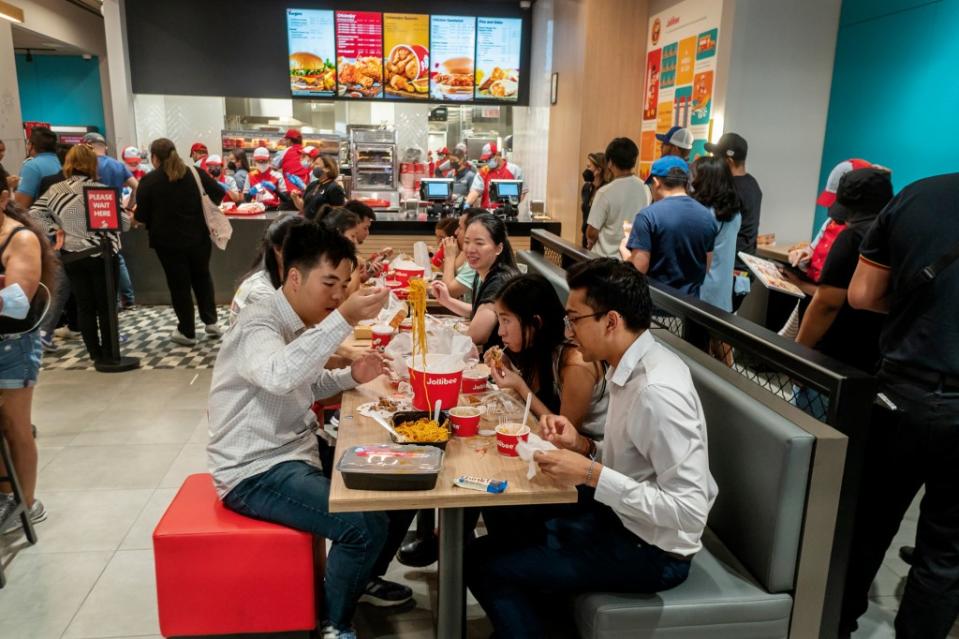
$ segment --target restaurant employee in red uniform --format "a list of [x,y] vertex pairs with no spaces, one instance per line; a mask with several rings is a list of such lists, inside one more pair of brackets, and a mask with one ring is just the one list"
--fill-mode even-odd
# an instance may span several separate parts
[[[311,160],[304,153],[301,131],[291,128],[286,132],[284,140],[288,145],[285,151],[279,153],[274,157],[273,166],[281,171],[285,180],[289,181],[291,187],[303,191],[310,180],[311,168]],[[296,178],[291,180],[290,176]]]
[[[490,209],[494,207],[489,198],[489,188],[491,180],[524,180],[522,169],[517,165],[506,161],[495,143],[489,143],[484,145],[480,160],[487,163],[477,173],[470,188],[466,201],[466,207],[475,206],[476,202],[481,199],[482,208]],[[521,198],[525,197],[528,189],[524,182]]]
[[246,185],[248,198],[252,201],[258,201],[268,208],[277,208],[281,202],[279,194],[288,192],[286,183],[281,172],[270,165],[270,154],[268,149],[264,147],[258,147],[253,154],[254,166],[249,173]]

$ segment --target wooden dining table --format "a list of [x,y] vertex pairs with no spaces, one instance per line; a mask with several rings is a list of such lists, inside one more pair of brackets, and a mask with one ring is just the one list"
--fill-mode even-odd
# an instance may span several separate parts
[[[464,513],[466,508],[571,503],[577,501],[577,491],[573,486],[563,485],[538,473],[531,479],[527,479],[528,463],[519,458],[505,457],[497,452],[495,438],[489,435],[464,438],[453,437],[447,445],[441,470],[436,485],[432,490],[416,491],[375,491],[348,489],[336,467],[345,451],[354,446],[384,443],[390,442],[389,434],[371,418],[361,415],[356,408],[375,396],[388,394],[389,390],[384,377],[360,388],[343,394],[329,504],[330,512],[418,509],[439,508],[439,548],[437,638],[462,637],[465,631],[465,585],[463,571],[464,531]],[[508,489],[499,495],[455,487],[452,482],[462,474],[508,481]],[[484,417],[480,430],[495,428],[495,418]],[[514,419],[522,420],[522,405]],[[530,424],[534,431],[539,430],[531,417]]]

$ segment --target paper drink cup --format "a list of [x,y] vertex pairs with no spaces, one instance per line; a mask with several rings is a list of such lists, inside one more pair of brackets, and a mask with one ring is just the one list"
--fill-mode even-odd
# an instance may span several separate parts
[[488,366],[481,365],[463,373],[463,378],[461,392],[465,394],[469,394],[482,393],[488,391],[488,379],[490,372]]
[[373,326],[371,330],[372,340],[372,346],[374,349],[383,350],[390,342],[394,333],[392,326],[383,324],[378,324]]
[[530,431],[528,426],[517,423],[508,423],[495,427],[497,451],[502,455],[512,457],[518,457],[517,445],[521,441],[527,441]]
[[427,355],[425,372],[423,368],[423,359],[419,356],[407,360],[410,377],[410,382],[414,393],[412,403],[415,410],[422,410],[433,411],[437,401],[441,401],[441,409],[449,410],[458,405],[459,394],[462,378],[462,367],[451,370],[438,369],[437,361],[441,356]]
[[399,329],[400,333],[405,332],[412,333],[412,319],[408,317],[400,323]]
[[478,434],[479,426],[481,417],[478,408],[462,406],[450,410],[449,414],[453,429],[454,435],[461,437],[471,437]]

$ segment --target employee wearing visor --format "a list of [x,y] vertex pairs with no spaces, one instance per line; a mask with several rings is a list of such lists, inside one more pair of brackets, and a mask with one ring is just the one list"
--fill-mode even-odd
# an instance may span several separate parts
[[[466,207],[474,207],[480,199],[482,208],[489,209],[494,208],[489,196],[489,188],[492,180],[524,180],[522,169],[517,165],[506,161],[496,143],[487,143],[483,148],[480,160],[487,163],[477,173],[470,188],[466,201]],[[529,190],[524,181],[520,202]]]

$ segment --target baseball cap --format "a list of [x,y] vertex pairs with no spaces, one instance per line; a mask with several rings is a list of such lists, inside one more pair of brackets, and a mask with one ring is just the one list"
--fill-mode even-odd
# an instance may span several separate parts
[[285,136],[288,139],[296,141],[302,141],[302,136],[299,130],[291,128],[286,131]]
[[875,217],[893,197],[893,189],[889,171],[877,168],[872,167],[851,170],[845,173],[840,179],[835,196],[835,201],[829,208],[829,217],[837,222],[844,223],[853,217],[864,218]]
[[498,153],[498,148],[496,143],[488,143],[483,146],[481,155],[480,160],[485,161],[489,159]]
[[213,164],[216,165],[221,165],[223,164],[221,156],[215,154],[209,155],[206,159],[206,164],[209,165]]
[[705,150],[718,157],[726,157],[740,162],[746,159],[748,148],[746,140],[741,136],[735,133],[727,133],[721,136],[717,143],[705,143]]
[[302,148],[302,153],[312,159],[314,159],[318,156],[320,152],[317,147],[310,146],[306,146]]
[[104,137],[100,134],[95,132],[90,132],[83,135],[82,142],[85,144],[101,144],[106,145],[106,141]]
[[198,142],[192,145],[190,149],[190,153],[192,154],[196,152],[208,153],[206,145],[202,143]]
[[124,149],[122,153],[123,160],[130,164],[139,164],[141,158],[139,149],[134,146],[129,146]]
[[449,148],[444,146],[444,147],[440,149],[439,148],[438,155],[443,155],[445,156],[450,154]]
[[848,159],[837,164],[831,171],[827,179],[825,187],[816,200],[817,205],[825,207],[831,207],[836,200],[836,194],[841,178],[848,172],[859,169],[873,167],[872,163],[862,159]]
[[653,177],[667,177],[672,169],[677,168],[688,176],[689,170],[687,162],[678,156],[664,156],[652,163],[649,175],[646,181],[647,184],[651,182]]
[[688,129],[678,126],[674,126],[668,130],[665,134],[657,134],[656,137],[660,142],[667,143],[682,149],[688,150],[692,149],[694,138],[692,133]]
[[270,154],[269,150],[265,147],[260,146],[256,148],[253,153],[253,160],[264,160],[268,161],[270,158]]

